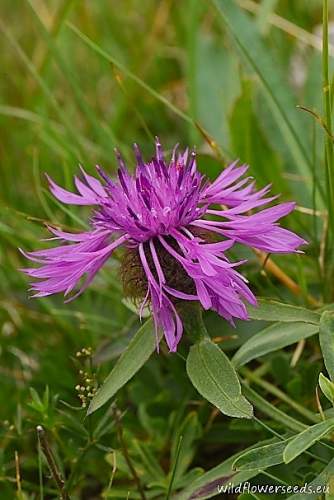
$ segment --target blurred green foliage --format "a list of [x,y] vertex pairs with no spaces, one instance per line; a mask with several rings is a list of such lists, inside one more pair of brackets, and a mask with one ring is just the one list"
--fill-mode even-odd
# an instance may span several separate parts
[[[61,184],[70,188],[80,162],[92,174],[96,163],[111,172],[115,170],[114,146],[121,148],[131,168],[134,162],[130,146],[136,141],[148,158],[152,153],[154,135],[159,135],[167,151],[176,144],[197,146],[200,170],[213,178],[227,161],[237,158],[248,163],[259,187],[272,182],[274,193],[282,193],[282,199],[295,199],[300,208],[284,222],[310,242],[303,256],[284,256],[273,259],[302,290],[296,297],[276,277],[264,271],[256,256],[238,249],[236,257],[249,257],[249,265],[243,268],[258,295],[307,306],[307,294],[313,294],[319,302],[332,300],[327,269],[324,265],[326,188],[323,155],[323,131],[319,124],[297,104],[322,114],[322,88],[320,40],[322,1],[292,2],[286,0],[238,1],[114,0],[2,0],[0,8],[1,56],[0,100],[1,159],[0,208],[0,375],[0,500],[57,498],[58,493],[37,440],[36,425],[43,425],[58,467],[66,482],[71,499],[140,498],[139,481],[147,498],[208,498],[217,493],[215,481],[228,476],[232,462],[225,459],[271,436],[268,427],[284,438],[289,428],[275,417],[275,408],[305,425],[319,420],[315,392],[319,372],[324,370],[320,347],[315,339],[307,340],[299,359],[293,346],[251,361],[250,373],[241,370],[241,376],[259,392],[258,420],[236,420],[223,416],[197,394],[186,377],[184,359],[190,343],[184,338],[179,355],[170,355],[163,347],[117,395],[117,399],[87,419],[77,394],[88,385],[81,372],[99,386],[140,325],[137,317],[123,302],[117,257],[110,260],[87,292],[73,303],[64,305],[61,297],[29,300],[26,277],[17,270],[25,264],[17,248],[36,249],[47,233],[44,225],[49,222],[74,230],[87,226],[87,209],[62,207],[46,191],[45,171]],[[312,455],[303,454],[288,466],[278,464],[252,481],[300,484],[314,479],[334,455],[332,450],[318,442]],[[210,333],[226,351],[234,350],[263,327],[263,321],[238,324],[235,331],[213,313],[204,317]],[[75,353],[92,346],[93,356],[79,356]],[[285,398],[272,391],[273,386],[280,389]],[[330,404],[320,395],[324,410]],[[242,472],[239,480],[253,476]]]

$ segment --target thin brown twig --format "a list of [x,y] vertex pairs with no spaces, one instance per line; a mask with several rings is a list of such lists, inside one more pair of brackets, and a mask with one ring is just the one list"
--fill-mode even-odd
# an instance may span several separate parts
[[327,125],[321,116],[315,112],[316,111],[310,109],[305,106],[301,105],[296,105],[297,109],[300,109],[312,115],[315,119],[321,126],[325,131],[330,139],[333,140],[334,140],[334,136],[333,135],[330,131]]
[[315,395],[317,407],[322,420],[326,420],[326,418],[323,411],[319,396],[319,393],[318,386],[316,386]]
[[290,364],[290,365],[293,369],[297,364],[303,352],[306,343],[305,339],[301,339],[298,343],[294,351]]
[[[253,249],[264,269],[272,274],[292,292],[293,294],[298,296],[302,294],[302,290],[300,286],[291,278],[275,263],[268,256],[265,252],[255,249]],[[307,298],[310,305],[315,306],[319,306],[317,299],[316,299],[308,293]]]
[[123,435],[123,428],[121,420],[121,415],[120,411],[116,408],[114,412],[115,420],[116,420],[116,424],[118,439],[120,443],[122,450],[124,458],[128,466],[134,480],[137,486],[138,491],[140,496],[142,500],[146,500],[145,492],[144,491],[139,477],[132,463],[128,450],[126,442]]
[[202,136],[209,146],[220,161],[225,162],[225,159],[223,153],[221,149],[217,143],[202,126],[199,122],[195,121],[194,124]]
[[67,492],[65,482],[59,470],[52,452],[48,442],[44,429],[40,424],[36,428],[39,442],[41,449],[43,452],[49,467],[50,471],[59,491],[60,496],[61,500],[71,500]]
[[18,453],[15,449],[15,463],[16,477],[16,481],[18,497],[20,498],[22,493],[21,482],[20,468],[19,457]]

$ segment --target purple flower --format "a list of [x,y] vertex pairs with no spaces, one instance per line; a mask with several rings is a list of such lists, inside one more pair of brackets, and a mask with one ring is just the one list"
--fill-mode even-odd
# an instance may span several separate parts
[[[197,171],[195,152],[179,154],[174,150],[169,163],[165,162],[160,143],[156,140],[156,156],[145,164],[138,149],[135,145],[136,167],[133,176],[126,168],[122,157],[117,153],[119,167],[117,180],[112,180],[101,168],[97,167],[101,182],[81,169],[82,179],[74,178],[78,194],[66,191],[49,178],[50,190],[57,199],[66,204],[95,206],[90,222],[91,230],[78,234],[69,233],[50,227],[50,232],[63,243],[56,248],[24,253],[30,260],[39,263],[41,267],[22,270],[29,276],[41,279],[31,284],[37,298],[60,292],[72,299],[78,296],[91,282],[98,271],[118,247],[124,247],[124,254],[132,257],[127,259],[142,277],[135,280],[137,288],[132,295],[141,297],[141,310],[146,304],[150,305],[157,330],[162,329],[170,350],[175,351],[182,335],[183,327],[177,307],[179,301],[199,301],[205,309],[213,309],[232,324],[234,318],[248,319],[247,310],[243,301],[256,305],[256,299],[246,284],[247,280],[234,269],[242,262],[230,262],[224,253],[237,242],[269,252],[281,253],[296,252],[305,241],[293,233],[278,226],[278,220],[293,210],[295,203],[283,203],[248,215],[250,211],[272,202],[277,197],[266,197],[270,185],[257,192],[250,177],[244,177],[248,167],[231,164],[211,183]],[[133,277],[133,272],[125,267],[125,274]]]

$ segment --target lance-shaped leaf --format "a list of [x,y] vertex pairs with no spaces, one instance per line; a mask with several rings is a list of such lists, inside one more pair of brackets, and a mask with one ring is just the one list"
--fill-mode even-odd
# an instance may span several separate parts
[[321,373],[319,375],[319,385],[322,392],[331,403],[334,404],[334,383],[332,382],[326,377]]
[[236,353],[233,358],[232,361],[235,366],[240,366],[245,364],[254,359],[271,352],[278,350],[315,334],[319,331],[319,325],[300,322],[293,322],[291,323],[276,323],[263,330],[262,330],[249,339]]
[[258,299],[258,307],[248,306],[248,312],[251,319],[273,322],[305,322],[319,325],[320,321],[320,313],[301,307],[278,302],[276,301],[264,299]]
[[253,449],[247,451],[239,456],[233,464],[233,469],[238,470],[255,470],[262,469],[283,463],[283,452],[287,445],[291,440],[291,438],[277,442],[257,447]]
[[92,400],[87,413],[91,414],[103,405],[115,395],[118,390],[126,384],[145,363],[156,348],[157,344],[153,323],[150,318],[136,333],[130,342],[128,346],[116,363],[114,367],[102,386],[98,391]]
[[[186,488],[175,496],[175,500],[205,499],[214,497],[218,495],[224,495],[224,491],[221,491],[224,487],[231,486],[235,487],[250,479],[258,474],[260,470],[242,471],[237,472],[232,469],[232,465],[238,455],[234,455],[222,463],[205,473],[200,477],[191,482]],[[226,498],[223,496],[219,496],[219,498]]]
[[334,417],[327,420],[314,425],[309,427],[300,433],[291,440],[286,447],[283,453],[284,462],[288,464],[331,431],[333,430],[334,426]]
[[263,41],[254,22],[248,18],[234,0],[211,0],[216,7],[221,19],[235,41],[239,51],[259,78],[273,115],[285,141],[289,147],[298,167],[303,175],[312,167],[306,151],[305,120],[295,108],[296,103],[292,93],[285,84],[285,75],[279,65],[275,63],[275,58],[268,48],[263,46]]
[[326,311],[321,315],[319,335],[320,344],[326,368],[331,380],[334,381],[334,312],[330,311]]
[[199,393],[206,399],[216,406],[223,413],[232,417],[247,418],[251,418],[253,414],[253,409],[251,405],[241,393],[241,388],[239,380],[234,368],[225,353],[216,345],[206,338],[191,347],[187,360],[187,372],[192,383]]

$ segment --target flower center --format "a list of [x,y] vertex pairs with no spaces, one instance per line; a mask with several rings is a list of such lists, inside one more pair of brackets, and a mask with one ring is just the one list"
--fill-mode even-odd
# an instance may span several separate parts
[[[148,283],[146,275],[142,266],[138,250],[137,248],[126,248],[121,260],[121,276],[124,294],[135,302],[143,300],[147,292]],[[166,280],[166,285],[177,290],[190,294],[196,294],[196,289],[194,283],[180,263],[166,251],[157,238],[153,238],[153,240],[157,255]],[[158,284],[158,277],[155,265],[149,247],[149,241],[143,244],[147,261],[150,269]],[[178,245],[172,237],[164,237],[169,245],[179,252]]]

